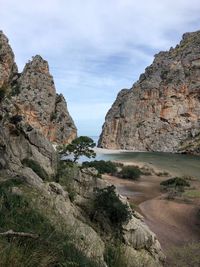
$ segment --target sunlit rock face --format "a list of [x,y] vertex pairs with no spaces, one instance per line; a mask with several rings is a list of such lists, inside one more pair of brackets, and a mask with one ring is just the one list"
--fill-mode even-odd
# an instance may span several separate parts
[[0,87],[2,90],[6,88],[13,77],[13,75],[14,75],[18,72],[17,67],[14,60],[14,54],[8,42],[8,40],[6,36],[4,35],[2,31],[0,31]]
[[30,61],[26,64],[22,73],[18,73],[17,67],[14,60],[14,54],[9,44],[6,36],[0,31],[0,90],[8,94],[15,105],[17,114],[23,116],[23,120],[35,128],[41,131],[42,134],[52,142],[63,144],[69,143],[77,136],[77,129],[68,111],[66,102],[63,96],[56,94],[56,90],[53,78],[50,73],[49,70],[48,62],[44,60],[41,56],[37,55]]
[[[57,178],[57,166],[58,160],[56,152],[51,142],[66,143],[76,136],[76,129],[67,109],[64,97],[56,94],[53,79],[49,72],[48,63],[39,56],[35,56],[25,67],[21,75],[17,71],[13,53],[5,36],[1,32],[0,37],[0,43],[4,43],[0,51],[0,85],[0,94],[0,107],[0,180],[1,184],[12,178],[23,181],[23,187],[9,187],[13,194],[24,196],[30,205],[43,215],[59,233],[62,229],[63,234],[71,234],[73,238],[73,251],[75,246],[87,256],[93,260],[97,260],[100,265],[107,267],[105,260],[106,248],[113,240],[116,234],[110,227],[110,232],[104,233],[94,221],[90,221],[91,213],[94,202],[96,188],[103,188],[109,185],[105,180],[97,177],[97,169],[81,169],[76,165],[70,173],[74,197],[73,204],[70,198],[70,190],[55,182]],[[165,259],[159,243],[156,237],[145,224],[141,215],[132,210],[126,198],[122,197],[116,192],[120,200],[128,206],[130,214],[130,221],[122,224],[122,244],[128,267],[132,267],[134,262],[149,267],[162,266]]]
[[39,128],[42,132],[50,141],[58,143],[68,143],[72,141],[76,136],[77,131],[73,121],[67,109],[67,105],[65,100],[63,96],[56,94],[56,91],[53,79],[49,71],[49,67],[47,62],[41,57],[37,55],[31,61],[27,63],[19,79],[18,80],[19,92],[16,97],[16,103],[29,124],[30,124],[34,127]]
[[[124,149],[140,151],[190,152],[190,147],[184,148],[184,143],[197,137],[200,133],[200,31],[184,34],[180,44],[166,52],[161,52],[156,55],[152,65],[149,66],[130,90],[124,89],[119,93],[116,100],[107,114],[105,120],[99,142],[99,147],[117,149]],[[200,149],[197,146],[196,150]]]

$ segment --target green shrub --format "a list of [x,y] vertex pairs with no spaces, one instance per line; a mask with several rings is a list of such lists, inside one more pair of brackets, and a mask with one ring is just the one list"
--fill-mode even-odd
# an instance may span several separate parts
[[20,115],[15,115],[10,118],[10,123],[15,124],[15,125],[22,121],[23,117]]
[[4,99],[5,93],[3,90],[0,90],[0,102]]
[[190,185],[190,184],[187,180],[183,178],[176,177],[164,181],[160,183],[160,184],[164,190],[165,191],[168,193],[167,198],[170,199],[174,199],[176,197],[181,197],[183,192],[185,191],[185,187],[189,187]]
[[56,112],[52,112],[50,117],[50,121],[52,121],[56,120],[57,116],[57,113]]
[[4,83],[0,88],[0,102],[5,98],[7,91],[8,93],[9,88],[8,84],[6,84]]
[[0,89],[0,102],[3,100],[6,94],[7,88],[6,90],[6,86],[3,85]]
[[195,189],[191,190],[187,190],[183,195],[184,197],[191,198],[200,198],[200,190],[196,190]]
[[49,177],[46,171],[35,161],[31,159],[26,158],[22,160],[22,164],[32,169],[38,176],[44,180],[49,180]]
[[102,216],[108,218],[111,224],[115,226],[122,226],[123,223],[128,222],[131,216],[131,214],[127,205],[127,204],[122,203],[118,197],[115,191],[115,187],[113,185],[102,189],[97,188],[94,203],[94,209],[96,214],[99,215],[104,215]]
[[121,171],[119,173],[119,177],[127,179],[131,179],[136,180],[139,178],[142,173],[140,169],[136,166],[123,166]]
[[114,174],[118,171],[117,170],[116,164],[110,161],[98,160],[100,161],[94,160],[96,161],[92,161],[88,162],[88,161],[82,163],[82,165],[84,168],[93,167],[98,170],[99,174],[103,174],[106,173],[110,174]]
[[74,266],[85,267],[102,267],[99,263],[87,258],[80,250],[75,247],[73,236],[65,230],[63,228],[62,232],[57,231],[48,218],[38,211],[35,206],[31,206],[31,200],[21,195],[13,194],[11,188],[14,186],[18,186],[23,190],[23,181],[15,180],[9,180],[3,183],[0,183],[0,232],[5,232],[10,229],[16,232],[22,232],[31,233],[39,235],[39,238],[35,239],[26,237],[12,237],[0,236],[0,266],[13,267],[36,267],[34,266],[43,267],[58,267],[70,267]]
[[17,83],[12,87],[11,96],[19,95],[21,91],[20,85]]
[[174,177],[176,178],[171,178],[167,180],[161,182],[160,185],[167,187],[175,187],[173,188],[180,187],[189,187],[190,185],[190,184],[186,179],[178,177]]

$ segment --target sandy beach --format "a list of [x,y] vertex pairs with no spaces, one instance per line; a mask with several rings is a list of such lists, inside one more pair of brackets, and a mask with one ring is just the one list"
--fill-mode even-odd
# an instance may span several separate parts
[[[110,154],[118,154],[123,152],[127,152],[127,150],[110,149],[107,149],[96,147],[92,149],[94,150],[94,152],[98,154],[105,154],[103,155]],[[136,152],[134,151],[128,151],[131,152]]]
[[[126,165],[136,165],[140,167],[149,167],[155,171],[151,176],[141,176],[138,181],[127,180],[107,175],[103,176],[108,182],[115,185],[120,194],[127,197],[130,203],[132,203],[136,206],[136,210],[140,212],[144,216],[144,220],[149,227],[157,236],[165,253],[172,247],[181,245],[195,241],[200,241],[200,228],[197,220],[197,216],[198,209],[196,203],[185,203],[172,200],[166,200],[164,195],[160,189],[160,182],[169,178],[171,176],[160,176],[155,174],[160,171],[153,166],[131,161],[132,162],[122,162]],[[200,188],[200,182],[195,180],[195,187]]]
[[145,221],[152,231],[155,232],[162,247],[166,251],[174,246],[178,246],[183,245],[188,243],[200,241],[200,231],[196,215],[198,211],[198,209],[196,205],[181,203],[176,202],[158,198],[153,199],[144,202],[139,205],[141,211],[145,218]]

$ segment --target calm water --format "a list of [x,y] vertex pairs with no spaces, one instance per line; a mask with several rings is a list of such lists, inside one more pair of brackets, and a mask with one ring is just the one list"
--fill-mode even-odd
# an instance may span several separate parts
[[176,154],[167,153],[153,152],[122,152],[124,153],[114,154],[99,154],[97,155],[97,159],[112,160],[129,161],[133,160],[135,162],[141,162],[151,164],[157,168],[161,170],[166,171],[174,175],[187,175],[199,178],[200,180],[200,157],[188,155]]
[[[166,153],[156,152],[124,152],[120,153],[106,154],[100,153],[102,154],[97,154],[96,160],[111,160],[130,161],[146,163],[151,164],[161,171],[166,171],[172,174],[173,175],[178,175],[180,176],[187,175],[198,178],[200,179],[200,156],[185,155],[179,154]],[[79,161],[86,161],[89,159],[85,158],[83,158]],[[92,137],[95,142],[97,141],[97,137]]]

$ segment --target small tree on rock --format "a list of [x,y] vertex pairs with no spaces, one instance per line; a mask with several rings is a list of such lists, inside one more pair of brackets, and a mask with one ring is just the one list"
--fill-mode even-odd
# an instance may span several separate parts
[[94,203],[94,208],[96,215],[101,215],[104,217],[109,219],[110,223],[114,226],[122,226],[122,224],[128,222],[131,218],[131,213],[127,204],[123,203],[122,203],[117,194],[115,191],[115,187],[116,186],[112,185],[102,189],[96,188]]
[[96,147],[95,146],[94,140],[89,137],[85,136],[80,136],[72,141],[71,144],[65,146],[61,148],[59,148],[59,152],[63,158],[63,156],[66,156],[73,155],[73,162],[77,162],[77,161],[81,156],[85,156],[89,158],[95,158],[96,154],[92,148]]

